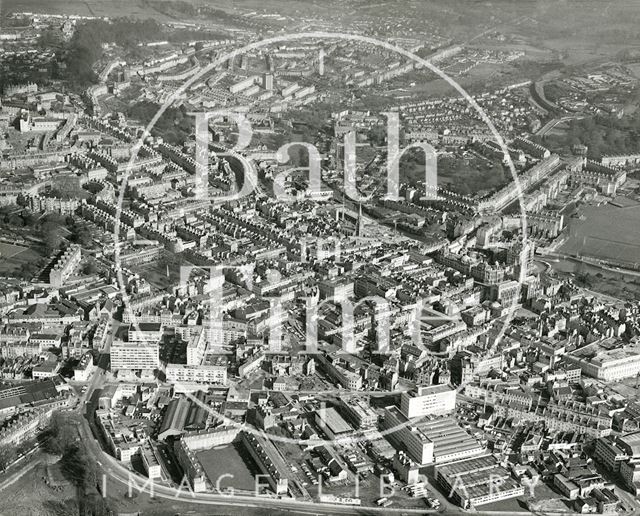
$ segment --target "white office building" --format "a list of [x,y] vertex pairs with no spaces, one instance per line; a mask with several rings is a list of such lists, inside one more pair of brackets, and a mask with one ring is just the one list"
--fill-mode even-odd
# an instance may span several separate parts
[[442,415],[455,411],[456,391],[447,385],[431,385],[433,386],[419,387],[415,390],[401,393],[401,401],[400,410],[409,419],[430,415]]

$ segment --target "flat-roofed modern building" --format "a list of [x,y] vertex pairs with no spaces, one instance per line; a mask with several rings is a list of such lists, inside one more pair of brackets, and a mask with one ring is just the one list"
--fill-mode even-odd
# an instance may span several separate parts
[[111,366],[111,370],[153,370],[159,368],[159,341],[153,342],[126,342],[115,339],[111,346],[110,352]]
[[412,425],[408,419],[404,416],[396,406],[385,407],[384,418],[382,422],[382,428],[390,442],[393,444],[396,449],[406,451],[410,458],[421,466],[433,463],[433,458],[434,444],[420,428],[418,425]]
[[383,429],[387,431],[390,442],[395,446],[397,450],[406,451],[410,458],[421,466],[433,463],[439,464],[462,459],[478,455],[484,452],[484,448],[480,445],[478,441],[461,428],[453,417],[439,416],[431,416],[417,422],[411,421],[395,406],[385,407],[385,414],[383,422]]
[[140,451],[143,467],[148,477],[153,480],[162,478],[162,468],[157,456],[155,447],[149,441],[145,441],[140,447]]
[[596,439],[595,444],[594,458],[610,472],[619,474],[628,488],[635,493],[640,492],[640,432],[635,432],[621,436],[608,436]]
[[166,377],[166,381],[170,383],[189,383],[193,382],[207,384],[221,384],[223,385],[227,383],[227,365],[199,365],[195,366],[184,364],[167,364],[165,371]]
[[602,341],[598,341],[567,354],[566,359],[569,364],[578,365],[585,375],[607,382],[614,381],[637,376],[640,372],[640,344],[624,344],[621,340],[614,338],[609,338]]
[[503,467],[491,456],[487,455],[456,462],[436,467],[436,480],[452,501],[465,509],[523,495],[524,487],[512,477],[510,472]]
[[619,473],[621,463],[630,460],[629,450],[625,449],[613,436],[608,436],[602,438],[596,439],[595,443],[594,458],[599,462],[606,467],[608,471]]
[[200,328],[195,328],[190,332],[187,342],[187,364],[190,365],[197,366],[201,364],[204,357],[207,345],[207,341],[205,338],[205,332]]
[[160,340],[162,336],[162,323],[158,322],[142,322],[140,323],[135,323],[130,325],[128,331],[128,342],[156,342]]
[[347,398],[343,397],[340,401],[340,410],[346,419],[348,421],[357,429],[369,429],[377,427],[378,415],[375,410],[371,407],[366,399],[358,398]]
[[411,419],[429,415],[437,415],[450,413],[455,410],[456,395],[456,391],[448,385],[431,385],[433,386],[419,387],[415,390],[408,392],[402,392],[401,399],[400,410],[406,417]]
[[620,469],[620,475],[624,483],[636,497],[640,492],[640,459],[632,459],[621,464]]
[[419,423],[420,428],[434,445],[434,462],[438,464],[466,458],[478,455],[485,451],[479,442],[473,437],[468,434],[457,422],[454,417],[432,417]]
[[330,280],[321,281],[318,285],[320,294],[323,299],[329,299],[333,301],[342,301],[350,298],[354,296],[354,285],[353,281],[342,279]]
[[353,433],[353,429],[340,415],[333,407],[318,410],[315,414],[315,422],[327,435],[330,439],[337,439],[351,435]]

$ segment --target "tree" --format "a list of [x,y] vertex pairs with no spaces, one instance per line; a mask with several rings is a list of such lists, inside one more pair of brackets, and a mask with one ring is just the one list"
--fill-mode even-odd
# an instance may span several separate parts
[[82,269],[83,274],[90,275],[95,274],[98,270],[98,268],[95,262],[96,261],[91,260],[86,262]]
[[105,499],[101,496],[96,493],[90,493],[85,497],[84,505],[86,513],[95,516],[107,516],[110,514],[114,514],[110,510],[108,505]]
[[85,450],[76,444],[73,444],[66,447],[60,460],[61,470],[65,476],[72,482],[79,487],[85,487],[94,483],[90,482],[91,470]]
[[73,228],[71,237],[69,238],[74,242],[80,244],[81,246],[86,247],[90,245],[92,241],[92,236],[90,230],[85,226],[77,226]]
[[35,227],[37,223],[38,219],[38,217],[32,212],[27,210],[23,210],[21,216],[24,222],[24,225],[28,227]]
[[52,29],[48,29],[43,31],[40,35],[38,39],[37,44],[41,48],[49,50],[53,47],[59,47],[62,41],[62,36],[61,32]]
[[48,254],[52,255],[59,250],[62,242],[62,238],[57,229],[44,233],[45,248],[47,253]]
[[386,126],[382,125],[378,125],[372,127],[367,134],[368,139],[372,145],[380,146],[384,145],[387,137],[386,130]]
[[60,413],[55,413],[51,420],[49,427],[40,435],[45,451],[54,455],[63,455],[68,448],[75,445],[77,432],[75,428],[70,424],[69,420]]
[[7,445],[0,445],[0,470],[3,471],[14,462],[17,456],[17,451],[15,447]]
[[14,226],[20,227],[24,227],[25,223],[22,217],[17,214],[11,214],[8,219],[8,223]]
[[18,272],[18,276],[26,280],[32,280],[35,275],[39,270],[39,266],[32,262],[26,262],[21,264],[20,268]]

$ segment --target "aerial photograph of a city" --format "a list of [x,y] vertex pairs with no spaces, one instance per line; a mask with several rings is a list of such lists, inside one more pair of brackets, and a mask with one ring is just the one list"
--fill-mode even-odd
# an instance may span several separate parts
[[0,516],[541,515],[640,515],[640,0],[0,0]]

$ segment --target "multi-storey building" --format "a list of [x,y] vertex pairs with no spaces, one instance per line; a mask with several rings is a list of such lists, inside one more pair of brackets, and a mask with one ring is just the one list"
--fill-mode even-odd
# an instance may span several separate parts
[[409,392],[402,392],[401,397],[400,411],[409,419],[417,418],[429,415],[438,415],[450,413],[455,409],[456,395],[456,391],[447,385],[430,385],[432,386],[421,387]]
[[127,463],[140,451],[140,448],[144,441],[136,432],[124,425],[117,414],[109,410],[97,410],[95,415],[98,425],[108,445],[110,452],[120,461]]
[[59,409],[67,403],[67,400],[60,399],[21,413],[15,416],[7,418],[0,425],[0,445],[5,446],[18,446],[19,444],[36,437],[39,432],[49,421],[54,411]]
[[594,458],[600,463],[609,471],[615,473],[620,473],[621,464],[635,457],[636,458],[640,456],[640,434],[630,434],[622,437],[609,436],[601,438],[595,440]]
[[433,463],[434,451],[434,444],[419,427],[419,425],[412,425],[396,406],[385,407],[384,418],[382,424],[382,429],[388,433],[388,438],[393,445],[398,449],[404,449],[412,460],[421,466]]
[[94,364],[93,357],[91,353],[86,353],[82,358],[78,364],[74,368],[74,380],[79,381],[86,382],[92,375],[96,368]]
[[386,407],[382,427],[388,434],[389,440],[397,450],[406,452],[412,460],[421,466],[432,463],[439,464],[474,456],[484,452],[484,448],[459,425],[453,417],[445,416],[429,416],[418,421],[410,420],[395,407]]
[[487,199],[482,200],[478,206],[478,210],[483,213],[488,212],[495,212],[504,208],[514,201],[525,191],[547,177],[561,166],[560,156],[552,154],[519,176],[518,180],[519,186],[512,182],[493,194]]
[[126,342],[119,340],[114,340],[111,346],[111,350],[110,354],[112,370],[153,370],[158,368],[159,364],[159,341],[153,342]]
[[564,215],[560,212],[541,212],[537,213],[531,212],[527,212],[527,225],[531,234],[534,236],[541,236],[545,238],[554,239],[560,234],[564,226]]
[[572,352],[566,356],[567,363],[581,368],[583,374],[602,381],[609,382],[637,376],[640,372],[640,344],[624,344],[615,338],[597,341]]
[[620,465],[620,475],[623,482],[636,497],[640,491],[640,458],[637,457],[625,462]]
[[554,432],[575,432],[588,435],[594,438],[603,437],[611,434],[612,430],[613,419],[606,412],[600,412],[600,408],[591,406],[581,402],[569,400],[562,400],[555,402],[550,402],[546,407],[533,410],[521,405],[503,403],[494,405],[494,412],[499,416],[512,419],[517,423],[524,421],[542,421],[548,429]]
[[183,337],[187,342],[187,365],[196,366],[201,364],[207,347],[207,341],[205,338],[205,333],[202,328],[195,328],[192,326],[187,326],[189,333],[188,337]]
[[161,258],[164,252],[164,248],[159,245],[149,247],[131,252],[120,253],[119,260],[122,267],[128,267],[132,265],[137,265],[152,262]]
[[524,489],[512,476],[510,472],[503,467],[491,456],[482,456],[436,467],[436,480],[451,500],[465,509],[523,495]]
[[[231,443],[235,440],[239,432],[237,427],[220,426],[213,429],[191,432],[184,434],[180,440],[176,440],[174,444],[174,448],[177,460],[182,470],[187,477],[194,492],[205,492],[207,489],[207,478],[206,473],[196,455],[198,451],[209,449]],[[211,479],[215,484],[215,479]]]
[[548,158],[551,154],[549,150],[542,146],[522,137],[516,137],[511,144],[513,148],[522,150],[527,154],[537,159],[543,159]]
[[49,273],[49,281],[52,287],[61,287],[73,272],[73,271],[81,261],[81,247],[73,245],[66,249],[63,254],[59,257]]
[[165,372],[167,382],[174,383],[189,383],[218,384],[225,385],[227,382],[227,365],[199,365],[177,364],[167,364]]
[[52,212],[59,213],[63,215],[70,215],[74,213],[81,204],[80,200],[75,198],[67,199],[53,197],[49,197],[38,195],[30,196],[28,200],[30,209],[35,212]]
[[352,390],[358,390],[362,388],[362,377],[358,373],[351,371],[340,365],[334,360],[330,360],[325,354],[318,354],[318,361],[321,368],[331,379],[345,388]]
[[146,323],[130,324],[128,331],[128,342],[157,342],[161,339],[163,330],[162,323]]
[[283,458],[270,440],[264,438],[260,435],[242,431],[241,436],[242,442],[261,471],[266,477],[267,482],[274,492],[279,495],[288,493],[288,480],[287,475],[290,470],[286,465]]
[[340,407],[341,411],[349,422],[357,429],[369,429],[377,427],[378,415],[374,409],[369,404],[366,400],[359,398],[350,398],[342,397],[340,401]]
[[345,280],[327,280],[325,281],[321,281],[318,285],[320,294],[323,299],[329,299],[333,301],[341,301],[353,297],[354,293],[354,285],[353,281]]
[[621,185],[625,183],[627,174],[624,170],[619,170],[613,169],[608,166],[589,160],[584,159],[582,166],[573,170],[570,176],[571,183],[575,185],[586,185],[594,187],[603,193],[609,195],[613,195]]
[[500,303],[506,307],[511,306],[519,302],[520,298],[520,283],[514,279],[509,281],[504,281],[492,286],[491,291],[491,299]]
[[158,458],[156,447],[148,440],[142,443],[140,447],[140,453],[143,467],[149,479],[155,480],[162,478],[162,467]]
[[640,154],[629,154],[627,155],[606,155],[602,156],[600,162],[603,166],[610,167],[625,167],[631,165],[636,165],[640,163]]
[[529,411],[534,404],[534,399],[537,399],[532,392],[523,390],[520,385],[511,385],[496,381],[486,381],[484,382],[467,384],[465,387],[465,395],[474,398],[484,400],[488,403],[493,404],[502,404],[512,406],[519,406]]

